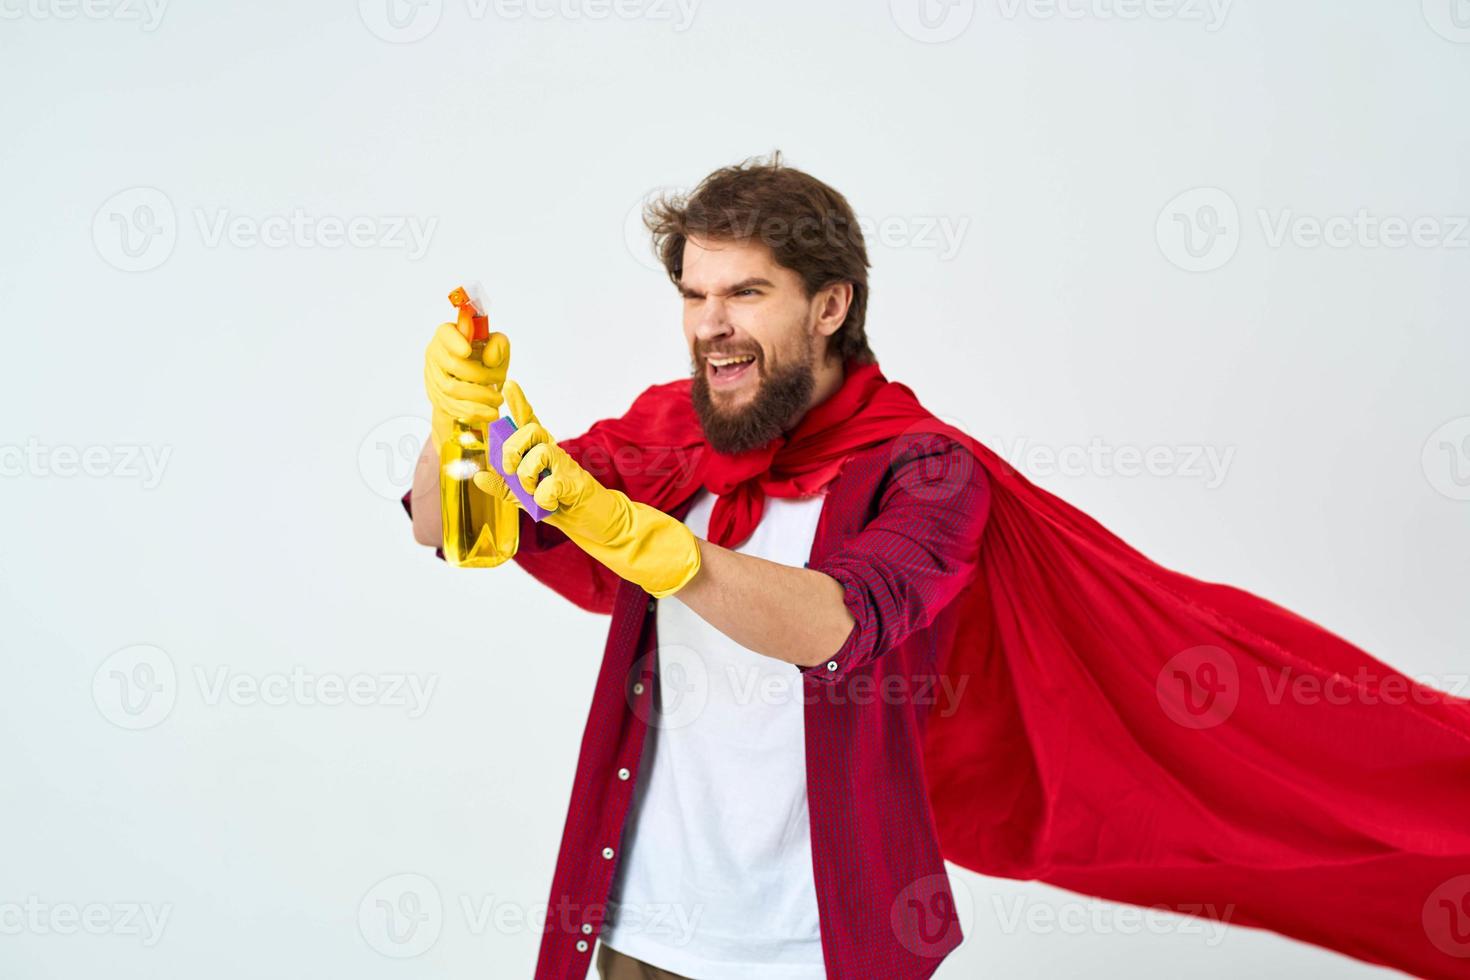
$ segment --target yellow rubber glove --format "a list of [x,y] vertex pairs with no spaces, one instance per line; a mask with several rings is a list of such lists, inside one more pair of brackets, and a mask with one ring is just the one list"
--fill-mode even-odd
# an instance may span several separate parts
[[[632,501],[626,494],[603,486],[559,446],[536,418],[517,382],[511,381],[504,385],[505,402],[518,428],[503,446],[502,467],[516,476],[541,507],[555,511],[544,520],[565,532],[575,544],[622,578],[637,585],[660,599],[676,593],[698,573],[702,561],[697,537],[682,522],[649,505]],[[484,492],[517,502],[497,473],[477,473],[474,484]]]
[[480,358],[473,357],[473,348],[454,323],[442,323],[436,330],[426,351],[424,376],[426,391],[433,410],[431,417],[431,435],[436,451],[450,433],[454,419],[460,419],[479,425],[487,425],[498,417],[503,398],[499,389],[505,380],[510,354],[509,340],[503,333],[491,333]]

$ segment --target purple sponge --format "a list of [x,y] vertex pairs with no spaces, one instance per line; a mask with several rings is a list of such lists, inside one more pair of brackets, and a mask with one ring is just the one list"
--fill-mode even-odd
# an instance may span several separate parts
[[[489,425],[487,430],[488,440],[487,453],[491,467],[503,478],[511,490],[534,521],[539,522],[553,512],[542,508],[535,502],[533,495],[524,489],[519,479],[515,474],[506,472],[502,467],[502,447],[511,434],[515,432],[517,427],[512,419],[506,415]],[[548,475],[550,471],[544,470],[542,476]]]

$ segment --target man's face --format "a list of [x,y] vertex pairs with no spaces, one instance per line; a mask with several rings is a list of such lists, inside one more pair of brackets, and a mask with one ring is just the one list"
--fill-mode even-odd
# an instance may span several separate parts
[[815,383],[813,366],[827,339],[817,329],[818,297],[808,297],[798,273],[777,264],[769,247],[759,242],[716,241],[690,238],[684,246],[680,291],[683,296],[683,324],[692,359],[694,403],[708,440],[718,452],[737,453],[764,445],[798,420],[807,408]]

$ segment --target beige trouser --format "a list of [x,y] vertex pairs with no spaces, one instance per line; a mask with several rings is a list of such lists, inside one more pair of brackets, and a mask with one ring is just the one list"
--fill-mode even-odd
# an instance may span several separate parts
[[596,964],[599,977],[603,980],[689,980],[680,975],[652,966],[618,952],[604,945],[599,944]]

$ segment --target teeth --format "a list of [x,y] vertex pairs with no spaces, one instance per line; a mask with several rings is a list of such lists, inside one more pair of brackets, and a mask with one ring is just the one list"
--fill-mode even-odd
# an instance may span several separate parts
[[745,355],[745,356],[725,358],[716,358],[712,357],[707,359],[711,364],[717,367],[723,367],[753,361],[754,355]]

